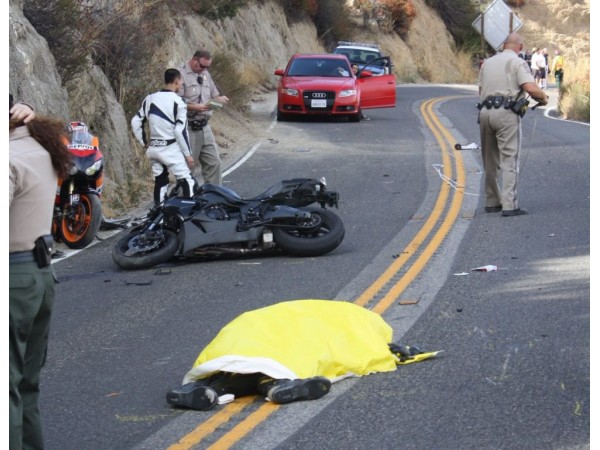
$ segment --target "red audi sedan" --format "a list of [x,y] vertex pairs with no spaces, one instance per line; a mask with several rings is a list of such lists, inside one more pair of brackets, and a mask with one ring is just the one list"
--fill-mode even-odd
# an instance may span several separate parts
[[290,60],[285,70],[277,69],[274,74],[281,77],[278,88],[277,120],[282,121],[297,115],[323,115],[346,116],[353,122],[359,122],[361,109],[396,107],[396,80],[395,75],[372,76],[372,72],[365,70],[353,74],[349,61],[345,55],[331,54],[295,54]]

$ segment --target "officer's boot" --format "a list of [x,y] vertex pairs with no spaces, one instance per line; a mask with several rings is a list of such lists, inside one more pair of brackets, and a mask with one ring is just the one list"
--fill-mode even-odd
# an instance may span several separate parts
[[313,378],[291,380],[287,379],[275,379],[268,377],[264,377],[260,379],[257,386],[258,392],[277,404],[284,404],[299,400],[314,400],[322,397],[329,392],[331,384],[330,380],[325,377],[318,376]]

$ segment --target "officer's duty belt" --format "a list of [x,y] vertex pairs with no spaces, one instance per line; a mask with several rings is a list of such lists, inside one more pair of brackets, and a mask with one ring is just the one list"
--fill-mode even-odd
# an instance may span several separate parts
[[498,109],[503,106],[506,109],[510,109],[513,105],[515,103],[515,99],[511,97],[507,97],[500,95],[496,96],[489,96],[482,102],[477,104],[477,108],[480,110],[484,108],[489,109],[493,108]]
[[150,140],[150,146],[167,146],[172,144],[176,142],[176,139],[171,139],[167,140],[163,139],[154,139]]
[[9,264],[18,264],[23,263],[32,262],[36,261],[34,256],[33,251],[29,250],[31,251],[13,252],[9,253]]
[[198,119],[189,120],[188,122],[190,127],[192,131],[198,131],[203,130],[204,127],[208,124],[208,120],[205,118],[200,118]]

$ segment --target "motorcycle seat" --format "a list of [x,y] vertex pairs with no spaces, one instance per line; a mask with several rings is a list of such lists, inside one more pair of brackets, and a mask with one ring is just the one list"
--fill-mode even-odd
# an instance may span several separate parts
[[226,187],[208,183],[201,185],[197,195],[201,195],[213,192],[218,194],[225,198],[226,201],[235,205],[244,204],[248,201],[239,196],[239,195],[232,190]]

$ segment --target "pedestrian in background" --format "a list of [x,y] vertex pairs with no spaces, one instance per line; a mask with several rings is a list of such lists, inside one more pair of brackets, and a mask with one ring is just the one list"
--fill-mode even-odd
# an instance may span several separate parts
[[527,63],[530,70],[531,72],[532,60],[532,54],[530,50],[526,50],[524,59]]
[[[489,213],[502,211],[502,216],[516,216],[526,214],[525,210],[520,208],[517,193],[517,187],[519,172],[519,155],[521,143],[521,118],[525,111],[520,105],[526,93],[543,105],[547,104],[549,97],[536,85],[526,62],[517,56],[523,45],[522,37],[516,33],[511,33],[504,43],[504,50],[486,61],[482,67],[479,77],[480,111],[480,130],[485,181],[485,211]],[[501,175],[502,188],[497,184]]]
[[547,48],[543,48],[541,53],[544,59],[544,63],[545,71],[544,77],[542,81],[542,89],[547,89],[547,84],[548,74],[550,69],[549,60],[549,56],[547,50]]
[[533,72],[535,82],[539,87],[543,89],[546,75],[547,66],[541,49],[535,48],[533,51],[531,68]]
[[[155,181],[153,197],[155,208],[164,201],[169,182],[169,172],[176,178],[177,182],[175,189],[181,189],[181,196],[189,198],[193,195],[196,183],[192,176],[192,172],[194,165],[187,128],[187,106],[176,93],[181,85],[181,74],[177,69],[171,68],[164,71],[164,88],[158,92],[149,95],[145,98],[139,111],[131,120],[132,129],[137,141],[146,148],[146,156],[150,161]],[[144,131],[144,125],[148,122],[150,139],[148,140]]]
[[203,182],[218,185],[222,184],[222,176],[221,161],[216,141],[209,123],[213,113],[209,102],[212,98],[222,104],[226,104],[230,99],[220,94],[208,70],[212,62],[212,57],[210,52],[206,50],[197,50],[189,61],[180,68],[182,76],[182,84],[178,92],[187,104],[188,114],[190,139],[194,161],[198,162],[200,167],[193,173],[195,177],[202,176]]
[[54,297],[55,279],[50,265],[52,246],[51,227],[58,176],[65,178],[71,165],[71,159],[64,140],[65,125],[59,121],[34,115],[31,108],[13,104],[11,95],[9,101],[9,260],[9,444],[10,450],[43,448],[42,426],[38,406],[41,369],[45,361]]
[[553,58],[551,70],[555,78],[555,81],[559,90],[563,81],[564,71],[564,58],[559,50],[555,50],[555,57]]

